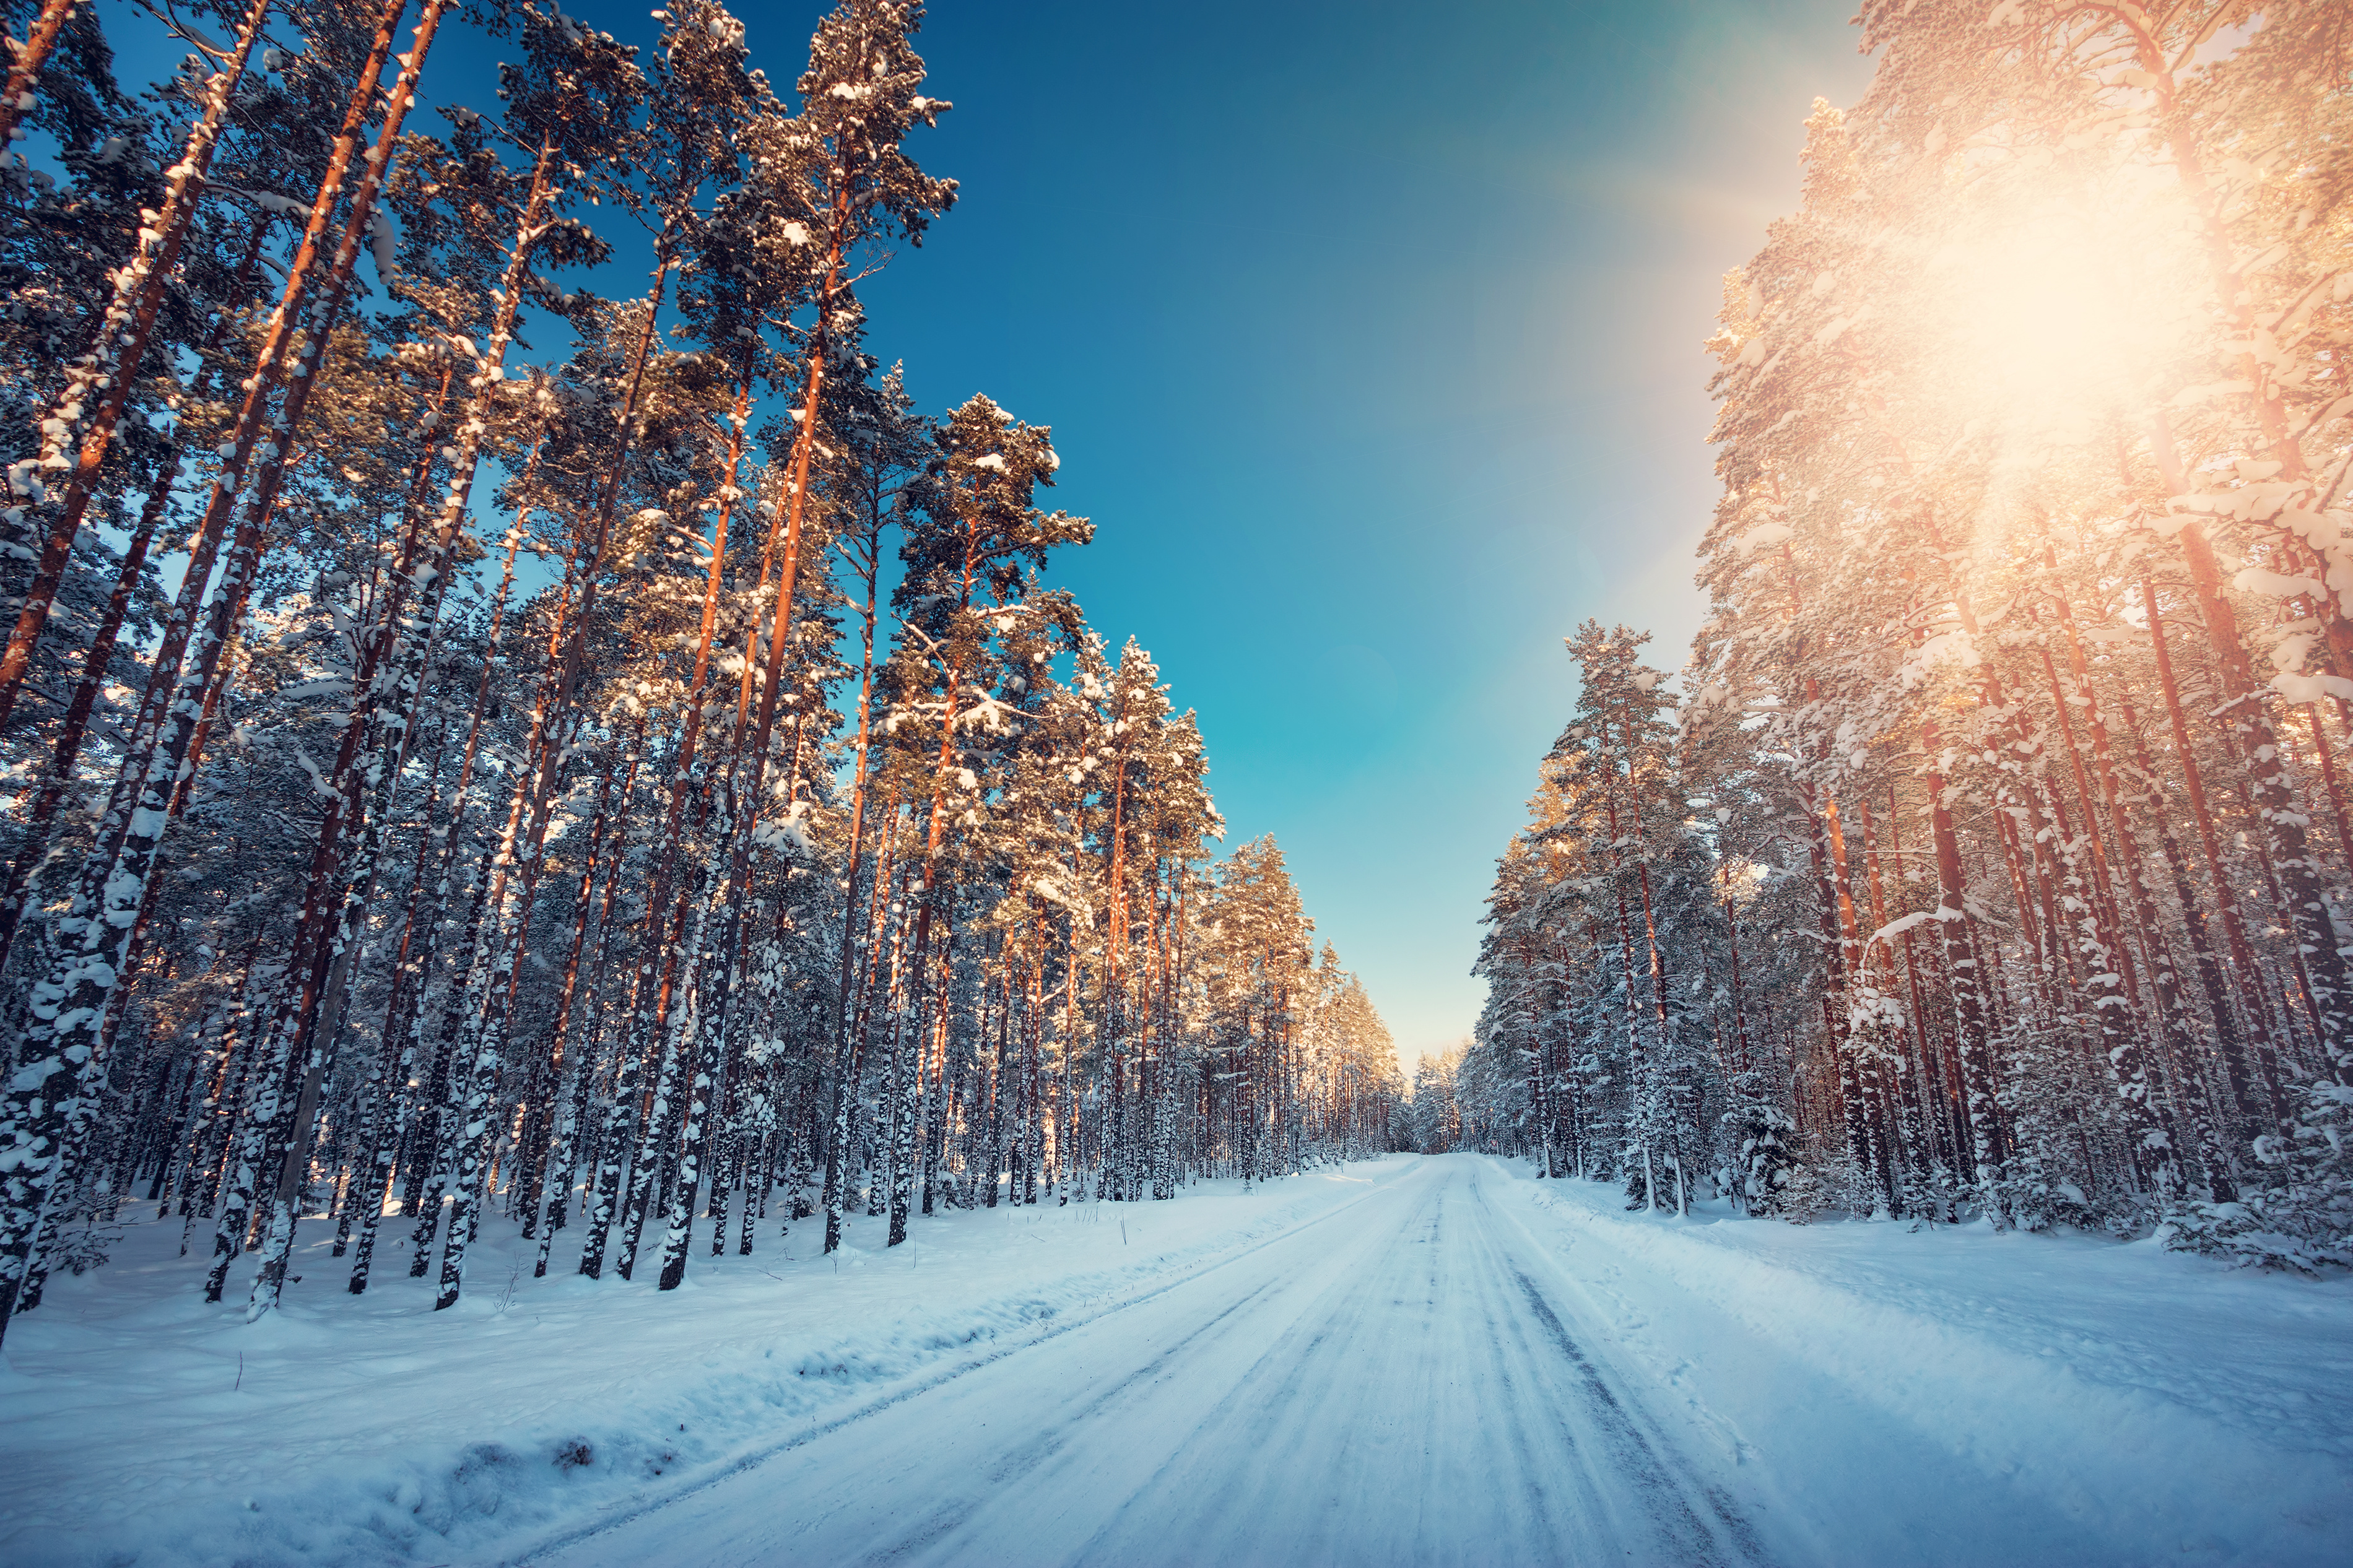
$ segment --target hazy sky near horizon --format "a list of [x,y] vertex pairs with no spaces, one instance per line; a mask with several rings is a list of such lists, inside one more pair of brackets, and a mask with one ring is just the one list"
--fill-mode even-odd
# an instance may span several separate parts
[[[1700,615],[1691,555],[1713,500],[1705,354],[1723,271],[1745,260],[1797,196],[1801,124],[1816,94],[1851,103],[1868,79],[1842,0],[1663,0],[1649,5],[1203,2],[1182,6],[948,3],[934,5],[919,45],[953,113],[909,143],[927,169],[963,182],[959,205],[867,289],[877,351],[905,361],[911,391],[932,411],[985,391],[1023,419],[1052,426],[1064,465],[1052,501],[1097,521],[1098,542],[1057,564],[1100,631],[1149,648],[1180,706],[1198,709],[1229,841],[1274,833],[1320,930],[1366,983],[1408,1059],[1468,1034],[1484,993],[1470,973],[1492,869],[1574,697],[1562,637],[1587,616],[1654,628],[1657,664],[1677,667]],[[745,11],[756,53],[782,84],[816,5]]]

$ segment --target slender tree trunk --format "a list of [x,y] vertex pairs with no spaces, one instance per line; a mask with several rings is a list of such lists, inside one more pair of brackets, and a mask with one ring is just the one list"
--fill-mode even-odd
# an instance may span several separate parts
[[13,51],[13,63],[0,89],[0,149],[5,149],[16,136],[20,119],[34,107],[34,88],[60,35],[78,9],[79,0],[44,0],[22,41],[10,37],[6,41]]
[[1945,750],[1934,724],[1923,724],[1922,744],[1930,767],[1924,779],[1930,809],[1932,844],[1937,866],[1938,904],[1935,913],[1954,1007],[1955,1031],[1971,1144],[1971,1173],[1983,1208],[1989,1216],[2002,1215],[2000,1190],[2005,1156],[1996,1134],[1995,1103],[1998,1086],[1993,1062],[1981,963],[1965,902],[1966,883],[1944,769]]
[[[198,205],[222,127],[252,48],[260,36],[271,0],[250,0],[229,51],[203,91],[201,112],[166,180],[164,205],[142,226],[134,254],[112,275],[113,295],[97,317],[91,352],[69,369],[64,388],[40,426],[44,437],[40,457],[11,466],[8,500],[45,500],[47,484],[39,475],[70,473],[15,626],[0,655],[0,724],[5,724],[29,670],[31,657],[62,578],[95,485],[139,373],[163,298]],[[21,52],[0,106],[0,150],[4,150],[40,60]],[[71,7],[48,0],[32,36],[43,58]],[[378,31],[385,53],[404,0],[385,0],[392,17]],[[363,100],[355,95],[339,150],[356,135]],[[22,506],[12,506],[10,522],[24,522]],[[313,229],[326,221],[321,207],[313,207]],[[375,71],[382,70],[383,55],[371,56]],[[331,163],[330,184],[340,171]]]
[[[2133,986],[2129,952],[2121,940],[2123,922],[2111,900],[2120,856],[2124,870],[2132,871],[2137,859],[2120,811],[2111,811],[2109,821],[2115,854],[2105,854],[2096,829],[2095,798],[2074,732],[2069,700],[2046,642],[2041,652],[2062,742],[2066,748],[2085,821],[2084,839],[2092,858],[2091,898],[2085,901],[2079,948],[2100,960],[2093,976],[2094,1006],[2110,1077],[2124,1105],[2136,1167],[2150,1163],[2161,1200],[2169,1203],[2179,1187],[2178,1138],[2172,1119],[2158,1091],[2131,1005]],[[2077,691],[2104,780],[2100,798],[2114,805],[2105,732],[2064,604],[2059,611],[2077,679]],[[2170,1029],[2181,1016],[2169,965],[2153,964],[2159,1029]],[[2154,912],[2142,905],[2144,936],[2155,940]]]
[[[2263,826],[2269,855],[2283,885],[2287,914],[2296,938],[2296,952],[2307,974],[2318,1039],[2332,1061],[2353,1051],[2353,997],[2316,864],[2309,852],[2304,815],[2286,773],[2284,749],[2262,704],[2263,692],[2254,679],[2232,611],[2221,594],[2219,568],[2199,523],[2185,519],[2176,539],[2200,603],[2217,666],[2225,685],[2223,712],[2246,761],[2246,780]],[[2173,493],[2189,494],[2189,487],[2161,416],[2151,434],[2159,468]]]
[[115,585],[86,655],[82,673],[53,741],[50,764],[27,818],[24,846],[12,866],[5,893],[0,893],[0,972],[7,967],[34,879],[54,847],[56,814],[71,783],[83,739],[111,666],[121,628],[138,584],[155,532],[168,509],[168,498],[177,464],[175,456],[168,459],[164,475],[152,488],[123,557]]
[[[2209,869],[2214,906],[2224,929],[2226,942],[2248,1019],[2256,1030],[2258,1049],[2270,1047],[2270,1009],[2261,999],[2259,973],[2220,846],[2220,840],[2189,734],[2153,581],[2145,574],[2141,582],[2143,603],[2151,633],[2156,663],[2173,731],[2177,755]],[[2253,1121],[2258,1119],[2249,1093],[2249,1068],[2234,1035],[2221,1039],[2232,1093],[2242,1116]]]

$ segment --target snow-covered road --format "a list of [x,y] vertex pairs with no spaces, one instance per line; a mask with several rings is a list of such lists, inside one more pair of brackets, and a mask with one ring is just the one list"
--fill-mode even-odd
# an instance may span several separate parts
[[2353,1564],[2353,1279],[2262,1276],[2101,1237],[1845,1222],[1797,1226],[1725,1213],[1628,1213],[1614,1185],[1535,1179],[1527,1162],[1455,1153],[1326,1166],[1263,1185],[1201,1182],[1170,1204],[1060,1204],[941,1214],[885,1250],[880,1218],[856,1216],[843,1251],[822,1257],[807,1224],[748,1258],[699,1258],[683,1292],[527,1268],[532,1249],[501,1221],[483,1229],[484,1288],[448,1314],[430,1310],[432,1281],[392,1270],[363,1299],[343,1293],[322,1226],[282,1311],[257,1325],[195,1297],[205,1258],[177,1256],[178,1219],[134,1224],[107,1269],[53,1282],[53,1300],[19,1323],[0,1365],[0,1563],[12,1567],[420,1563],[1738,1563],[1919,1565]]
[[[1883,1467],[1934,1462],[1913,1438],[1857,1409],[1837,1423],[1846,1452],[1727,1453],[1650,1369],[1622,1363],[1612,1333],[1556,1249],[1530,1230],[1525,1184],[1486,1160],[1439,1158],[1298,1227],[972,1371],[794,1438],[785,1449],[593,1534],[552,1543],[533,1558],[575,1564],[992,1563],[1745,1563],[1781,1560],[2109,1561],[2113,1547],[2013,1488],[1960,1469],[1928,1489]],[[1883,1520],[1825,1521],[1773,1496],[1772,1476],[1860,1461],[1879,1473]],[[1810,1446],[1821,1426],[1810,1416],[1791,1427]]]
[[1489,1201],[1477,1162],[1445,1160],[1095,1321],[823,1433],[773,1458],[554,1554],[566,1563],[1742,1563],[1762,1555],[1745,1520],[1633,1404],[1575,1320],[1546,1256]]

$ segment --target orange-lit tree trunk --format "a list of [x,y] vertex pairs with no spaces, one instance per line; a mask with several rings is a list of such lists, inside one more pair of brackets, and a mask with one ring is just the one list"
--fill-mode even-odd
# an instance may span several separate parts
[[[226,116],[269,8],[270,0],[250,0],[229,52],[203,90],[201,112],[166,180],[164,204],[143,218],[135,252],[112,274],[112,297],[96,314],[91,352],[68,370],[64,388],[39,425],[43,437],[40,457],[11,466],[7,501],[46,500],[47,485],[59,472],[69,473],[15,625],[0,655],[0,723],[5,723],[30,668],[31,657],[58,589],[87,508],[138,375],[170,278],[195,213]],[[385,0],[387,15],[378,30],[380,51],[371,56],[364,92],[355,92],[337,148],[347,160],[406,0]],[[4,149],[38,61],[20,53],[0,114],[0,149]],[[72,6],[49,0],[33,36],[51,43]],[[312,213],[312,228],[323,226],[330,205],[323,194]],[[199,571],[193,551],[189,572],[200,579],[209,572],[209,554]],[[331,163],[330,184],[337,179],[341,165]]]
[[[2306,818],[2285,771],[2284,751],[2263,704],[2263,687],[2255,679],[2231,606],[2222,594],[2219,566],[2198,521],[2185,517],[2176,538],[2207,625],[2215,663],[2223,681],[2223,714],[2244,758],[2246,777],[2283,892],[2302,968],[2309,978],[2309,991],[2321,1046],[2333,1063],[2353,1052],[2353,994],[2306,831]],[[2189,487],[2161,416],[2151,425],[2152,453],[2168,487],[2175,495],[2189,494]]]
[[[2221,853],[2219,836],[2191,741],[2153,579],[2144,574],[2141,584],[2144,607],[2151,632],[2156,665],[2171,726],[2176,752],[2210,874],[2214,907],[2222,925],[2241,998],[2260,1055],[2275,1050],[2272,1012],[2263,994],[2261,975]],[[2242,1116],[2252,1123],[2261,1120],[2250,1094],[2250,1068],[2234,1033],[2221,1039],[2232,1093]],[[2284,1114],[2285,1109],[2275,1100],[2271,1109],[2274,1119]]]

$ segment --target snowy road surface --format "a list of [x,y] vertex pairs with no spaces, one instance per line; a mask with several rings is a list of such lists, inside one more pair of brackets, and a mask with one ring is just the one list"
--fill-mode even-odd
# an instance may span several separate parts
[[1440,1160],[1410,1177],[1118,1311],[825,1434],[695,1495],[580,1542],[558,1560],[582,1563],[1745,1563],[1762,1556],[1746,1521],[1628,1398],[1574,1321],[1559,1277],[1524,1230],[1490,1203],[1477,1163]]
[[[779,1454],[544,1554],[566,1564],[998,1563],[1739,1563],[1774,1562],[2094,1563],[2138,1561],[2135,1548],[2000,1477],[1990,1477],[1766,1359],[1793,1401],[1784,1452],[1727,1443],[1646,1368],[1623,1363],[1601,1315],[1556,1247],[1540,1242],[1506,1190],[1526,1186],[1487,1161],[1440,1158],[1357,1200],[1091,1321],[860,1416],[818,1428]],[[1852,1496],[1822,1469],[1854,1466]]]
[[134,1222],[106,1269],[60,1280],[10,1336],[0,1369],[0,1566],[184,1565],[1043,1563],[2089,1565],[2353,1564],[2353,1279],[2259,1275],[2101,1237],[1880,1224],[1748,1221],[1712,1203],[1689,1216],[1628,1212],[1613,1185],[1533,1179],[1529,1163],[1462,1154],[1326,1166],[1253,1188],[1204,1181],[1171,1202],[946,1211],[885,1249],[880,1217],[854,1216],[843,1251],[821,1257],[814,1226],[768,1224],[754,1257],[697,1258],[683,1291],[528,1269],[532,1250],[503,1220],[484,1225],[478,1278],[457,1311],[431,1311],[432,1281],[389,1268],[364,1298],[348,1296],[317,1226],[282,1311],[248,1327],[237,1287],[219,1307],[199,1300],[203,1255],[179,1256],[180,1219]]

